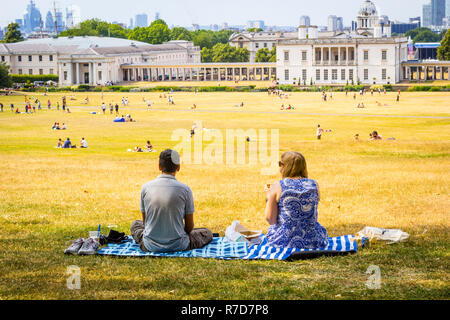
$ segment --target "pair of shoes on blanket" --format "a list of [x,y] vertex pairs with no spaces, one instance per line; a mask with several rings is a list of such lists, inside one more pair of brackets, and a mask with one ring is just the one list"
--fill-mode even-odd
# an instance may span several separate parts
[[85,239],[81,238],[78,239],[73,241],[73,242],[64,252],[65,254],[80,255],[91,255],[96,254],[99,248],[99,244],[98,241],[92,238]]
[[119,232],[114,230],[110,230],[110,232],[108,236],[100,236],[100,245],[102,245],[110,243],[115,243],[119,244],[127,240],[128,238],[129,237],[125,236],[125,233],[119,233]]

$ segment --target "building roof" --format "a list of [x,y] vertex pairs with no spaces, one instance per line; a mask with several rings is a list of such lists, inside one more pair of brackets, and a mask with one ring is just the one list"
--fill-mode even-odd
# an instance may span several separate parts
[[141,45],[150,45],[147,43],[132,40],[117,38],[106,37],[86,36],[82,36],[80,37],[61,37],[55,38],[33,39],[27,40],[21,43],[34,44],[45,44],[53,46],[76,46],[80,49],[86,49],[92,47],[119,47],[130,46],[133,44],[140,46]]
[[154,45],[138,41],[117,38],[84,36],[82,37],[64,37],[54,38],[32,39],[17,43],[7,44],[0,44],[0,53],[29,54],[58,54],[56,53],[71,55],[106,55],[133,54],[168,51],[187,50],[186,41],[181,41],[169,42],[162,44]]

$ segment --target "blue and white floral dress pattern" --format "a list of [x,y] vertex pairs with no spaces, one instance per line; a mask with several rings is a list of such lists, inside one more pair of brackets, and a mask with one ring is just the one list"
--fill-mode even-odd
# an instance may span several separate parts
[[268,245],[279,247],[300,248],[304,249],[317,248],[321,248],[328,245],[328,235],[326,229],[318,223],[318,214],[317,210],[319,201],[319,195],[317,183],[313,180],[309,179],[289,179],[287,178],[280,181],[281,189],[281,197],[278,206],[279,213],[277,223],[269,227],[267,235]]

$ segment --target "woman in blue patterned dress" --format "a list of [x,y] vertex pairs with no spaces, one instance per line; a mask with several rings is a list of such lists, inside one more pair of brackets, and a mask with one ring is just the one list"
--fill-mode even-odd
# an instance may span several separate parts
[[267,235],[268,245],[279,247],[304,248],[321,248],[328,245],[328,237],[326,229],[318,223],[318,216],[317,209],[320,196],[318,186],[314,180],[308,179],[307,168],[305,158],[299,152],[287,152],[283,154],[279,163],[282,180],[273,184],[267,192],[267,201],[265,213],[266,219],[270,225]]

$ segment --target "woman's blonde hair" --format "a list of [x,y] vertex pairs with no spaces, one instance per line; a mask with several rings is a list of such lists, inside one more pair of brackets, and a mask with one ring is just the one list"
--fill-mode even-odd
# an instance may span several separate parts
[[308,178],[308,175],[306,161],[303,155],[298,152],[290,151],[282,154],[280,163],[282,178],[293,178],[297,177]]

